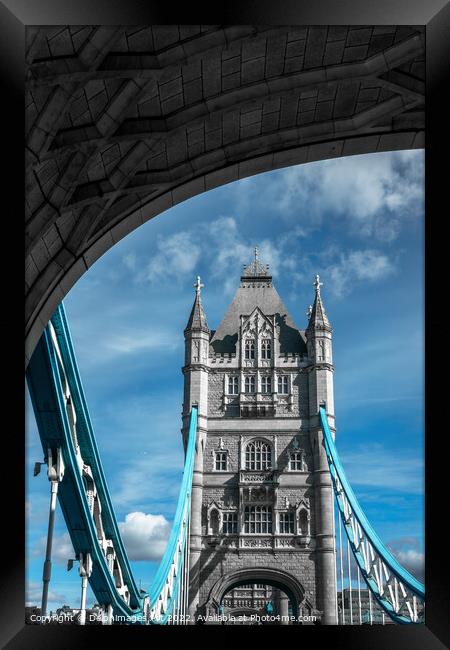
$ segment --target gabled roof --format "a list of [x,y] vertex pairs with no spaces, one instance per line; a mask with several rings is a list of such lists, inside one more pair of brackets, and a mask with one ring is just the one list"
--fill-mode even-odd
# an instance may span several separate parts
[[185,332],[196,330],[200,330],[205,331],[209,333],[209,330],[205,314],[202,306],[200,294],[200,289],[204,286],[200,284],[200,279],[198,276],[196,285],[194,285],[196,289],[196,295],[189,319],[186,327]]
[[244,331],[251,329],[253,324],[254,326],[257,322],[258,331],[269,328],[272,333],[274,326],[271,317],[263,313],[258,305],[249,315],[243,315],[242,326]]
[[299,331],[295,323],[286,308],[282,300],[272,283],[272,278],[268,274],[265,266],[264,275],[255,276],[246,274],[241,277],[241,285],[238,289],[220,325],[211,338],[210,344],[214,352],[223,353],[232,353],[236,351],[236,345],[240,324],[240,316],[250,316],[257,306],[265,316],[275,316],[275,324],[280,330],[280,352],[297,353],[301,354],[306,352],[305,336],[303,331]]

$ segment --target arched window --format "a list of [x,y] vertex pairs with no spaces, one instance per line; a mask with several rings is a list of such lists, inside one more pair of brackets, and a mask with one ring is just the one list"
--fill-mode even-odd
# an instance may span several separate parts
[[246,378],[244,383],[245,387],[245,393],[250,394],[255,393],[255,375],[248,375],[244,377]]
[[237,534],[238,530],[237,526],[238,522],[237,512],[224,512],[223,515],[222,530],[223,534]]
[[261,344],[261,358],[266,360],[271,359],[271,340],[269,339],[262,339]]
[[228,379],[228,394],[233,395],[237,395],[239,391],[239,377],[236,375],[230,375]]
[[292,511],[279,512],[279,532],[282,534],[294,534],[294,512]]
[[219,452],[215,452],[215,463],[214,467],[215,471],[227,471],[227,458],[228,456],[227,451],[217,451]]
[[287,394],[289,393],[288,376],[286,375],[279,375],[278,378],[278,393],[281,394]]
[[272,391],[272,380],[271,376],[262,376],[261,381],[261,392],[264,394],[270,394]]
[[265,534],[272,533],[272,510],[270,506],[246,506],[244,512],[244,529],[245,533],[256,534]]
[[247,339],[245,340],[244,349],[245,359],[254,359],[255,357],[255,343],[254,339]]
[[292,471],[304,471],[305,469],[304,452],[300,450],[301,451],[295,451],[291,452],[290,456],[290,460],[289,469]]
[[272,464],[272,452],[271,447],[266,441],[259,440],[249,442],[246,448],[246,470],[267,470],[271,468]]

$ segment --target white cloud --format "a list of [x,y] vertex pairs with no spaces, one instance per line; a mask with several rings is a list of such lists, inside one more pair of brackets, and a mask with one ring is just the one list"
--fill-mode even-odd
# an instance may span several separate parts
[[341,253],[337,262],[325,268],[323,273],[324,277],[328,280],[327,287],[332,294],[336,297],[341,297],[349,293],[354,284],[367,281],[372,282],[383,279],[394,273],[395,267],[393,263],[387,255],[378,251],[377,250],[355,250],[348,253]]
[[[277,211],[287,210],[292,197],[298,193],[306,193],[304,198],[309,210],[300,209],[302,224],[293,226],[287,233],[284,226],[279,236],[272,238],[249,239],[240,229],[238,218],[230,215],[197,224],[196,228],[187,229],[173,235],[158,237],[156,250],[149,260],[138,260],[135,253],[131,253],[123,259],[128,267],[144,269],[135,276],[139,281],[155,283],[176,278],[178,282],[192,282],[200,261],[203,267],[207,267],[211,278],[220,281],[225,295],[230,295],[236,290],[236,281],[244,263],[250,263],[254,255],[254,246],[258,247],[261,262],[269,265],[271,273],[276,279],[282,273],[288,273],[295,284],[311,281],[315,273],[319,272],[327,282],[330,292],[337,298],[347,295],[355,283],[383,280],[394,272],[396,267],[395,261],[386,252],[382,252],[373,247],[344,250],[335,243],[314,251],[308,250],[305,244],[313,226],[317,227],[321,223],[322,215],[329,207],[331,187],[332,183],[340,184],[347,175],[341,170],[330,170],[326,188],[320,191],[324,173],[323,169],[305,172],[304,165],[286,170],[280,181],[267,178],[267,188],[259,181],[258,189],[263,196],[267,191],[274,194],[271,200],[276,204]],[[355,206],[344,215],[361,223],[358,227],[360,234],[370,235],[372,239],[391,240],[396,224],[394,217],[376,224],[378,236],[373,231],[374,224],[366,219],[377,211],[382,199],[355,196],[354,191],[352,198],[347,197],[346,201],[355,201]],[[114,349],[152,347],[156,336],[149,341],[145,335],[133,335],[133,341],[115,341],[109,343]],[[339,215],[344,209],[342,202],[347,193],[340,188],[335,191],[342,194],[342,201],[333,204],[333,215]],[[385,199],[397,204],[403,194],[397,190]],[[366,161],[362,168],[366,174],[371,167]],[[257,196],[252,210],[257,209],[258,201],[264,200]],[[358,201],[362,201],[359,212],[355,208]],[[371,190],[376,196],[379,190],[375,189]],[[306,172],[307,178],[305,184],[303,176]]]
[[295,288],[313,285],[312,281],[316,273],[320,274],[321,280],[326,287],[326,295],[339,299],[349,294],[355,286],[369,282],[374,283],[385,279],[395,273],[397,269],[397,261],[384,252],[374,249],[351,249],[344,251],[335,244],[329,245],[318,252],[304,252],[301,256],[289,254],[289,242],[283,242],[284,250],[280,247],[280,255],[283,268],[288,270]]
[[129,559],[137,561],[159,561],[163,556],[170,533],[170,523],[161,515],[146,514],[143,512],[133,512],[126,515],[124,522],[119,522],[118,525]]
[[[244,263],[249,264],[254,258],[254,248],[258,247],[260,261],[264,264],[268,264],[272,275],[277,277],[282,267],[291,266],[294,260],[286,251],[286,245],[289,241],[286,236],[273,241],[266,238],[255,241],[248,241],[242,234],[234,217],[229,216],[218,218],[207,226],[205,234],[210,240],[206,253],[206,258],[210,264],[212,276],[223,280],[225,293],[230,294],[236,290],[236,275],[240,273]],[[302,235],[300,230],[293,232],[290,241]]]
[[399,561],[406,569],[412,573],[417,576],[423,576],[424,570],[424,561],[425,563],[424,553],[413,549],[409,549],[405,551],[399,551],[397,555]]
[[420,580],[424,580],[425,558],[424,552],[421,550],[418,538],[413,536],[407,536],[388,541],[387,545],[389,549],[399,562],[405,568]]
[[[69,558],[74,558],[75,554],[70,538],[69,533],[67,531],[61,535],[55,535],[53,539],[52,550],[52,562],[62,565],[66,565]],[[33,556],[45,558],[45,554],[47,538],[44,536],[39,539],[32,553]]]
[[422,213],[424,200],[424,151],[405,151],[347,157],[300,165],[264,175],[264,184],[258,176],[236,185],[237,207],[244,213],[254,212],[260,206],[271,207],[286,218],[293,218],[309,231],[321,227],[325,216],[339,222],[339,227],[346,225],[354,235],[364,238],[373,238],[383,242],[391,242],[395,240],[404,224]]
[[[276,241],[265,238],[255,241],[246,239],[240,230],[236,219],[232,216],[221,216],[213,221],[200,223],[195,229],[189,229],[177,234],[158,237],[157,250],[149,261],[141,264],[146,270],[136,276],[141,280],[153,282],[175,277],[180,281],[193,281],[196,267],[201,257],[202,263],[209,266],[211,278],[221,280],[225,295],[231,294],[236,289],[236,279],[243,267],[243,263],[250,263],[254,256],[254,247],[258,246],[261,262],[269,265],[272,275],[276,277],[282,268],[292,268],[296,263],[295,258],[287,253],[286,246],[295,239],[306,236],[301,228],[294,229],[288,238],[285,234]],[[135,265],[139,267],[139,262],[133,257]]]
[[[124,522],[118,522],[119,529],[128,554],[131,560],[158,560],[162,557],[170,531],[170,524],[163,515],[144,514],[143,512],[133,512],[126,515]],[[61,535],[54,537],[52,551],[52,562],[66,567],[69,558],[74,558],[75,554],[69,535],[66,531]],[[41,537],[33,550],[32,556],[45,558],[46,537]]]
[[199,260],[201,249],[194,235],[193,231],[182,231],[166,237],[159,236],[157,242],[157,250],[148,263],[143,274],[138,277],[153,283],[157,282],[166,277],[170,277],[181,278],[192,272]]

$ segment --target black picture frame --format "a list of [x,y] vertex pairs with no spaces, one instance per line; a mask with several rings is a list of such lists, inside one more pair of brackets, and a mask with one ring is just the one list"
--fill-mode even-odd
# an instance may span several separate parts
[[[183,631],[187,643],[193,641],[192,634],[204,636],[204,644],[216,639],[218,628],[189,626],[181,628],[103,627],[25,626],[25,608],[24,460],[25,450],[23,429],[16,414],[23,413],[23,359],[20,284],[24,277],[20,251],[23,246],[24,159],[22,145],[24,118],[24,35],[26,25],[93,24],[250,24],[298,24],[307,25],[356,24],[391,24],[426,25],[426,66],[427,70],[426,117],[425,322],[425,425],[426,494],[425,499],[427,608],[425,625],[354,628],[349,626],[323,627],[321,631],[305,632],[306,628],[272,628],[281,640],[283,629],[300,636],[296,642],[329,641],[339,648],[383,648],[432,650],[450,646],[449,570],[447,561],[444,526],[448,516],[447,478],[449,474],[445,412],[442,404],[445,388],[438,375],[440,367],[446,367],[445,350],[447,241],[442,225],[446,217],[448,194],[448,165],[447,161],[449,101],[445,91],[450,80],[449,67],[450,6],[442,0],[377,0],[306,1],[284,0],[282,5],[269,0],[230,2],[196,9],[189,4],[175,14],[168,4],[139,0],[71,0],[4,0],[0,5],[0,75],[3,91],[3,126],[11,142],[2,149],[8,170],[2,174],[2,197],[11,201],[10,207],[3,212],[4,244],[3,305],[3,343],[12,357],[4,370],[4,410],[12,414],[12,423],[4,427],[2,535],[4,546],[0,586],[0,640],[2,647],[31,649],[59,647],[78,648],[101,643],[116,648],[128,643],[155,643]],[[226,627],[228,638],[247,636],[249,630]],[[252,627],[253,639],[262,631]],[[11,410],[17,400],[19,410]]]

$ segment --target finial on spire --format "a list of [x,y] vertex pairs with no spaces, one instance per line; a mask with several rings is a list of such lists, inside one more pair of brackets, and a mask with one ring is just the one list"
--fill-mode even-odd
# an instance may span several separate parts
[[320,281],[320,277],[317,273],[313,285],[315,288],[315,297],[312,308],[311,305],[307,311],[308,321],[308,332],[318,327],[319,329],[328,328],[331,332],[331,327],[322,302],[322,299],[320,293],[320,287],[324,284]]
[[320,295],[320,288],[323,284],[324,283],[320,282],[320,277],[317,273],[316,275],[314,284],[316,291],[317,294]]
[[256,245],[253,250],[254,250],[254,258],[250,265],[243,264],[243,273],[241,277],[241,281],[246,281],[249,277],[253,283],[258,282],[264,282],[264,284],[271,283],[272,278],[269,271],[269,264],[262,264],[259,260],[259,249]]
[[209,332],[206,318],[200,297],[200,292],[204,285],[200,282],[200,276],[197,276],[195,284],[193,285],[196,291],[196,294],[191,312],[187,325],[185,329],[185,333],[199,330]]
[[200,296],[200,292],[201,290],[204,286],[205,285],[200,282],[200,276],[197,276],[197,279],[195,284],[193,285],[196,290],[197,296]]

